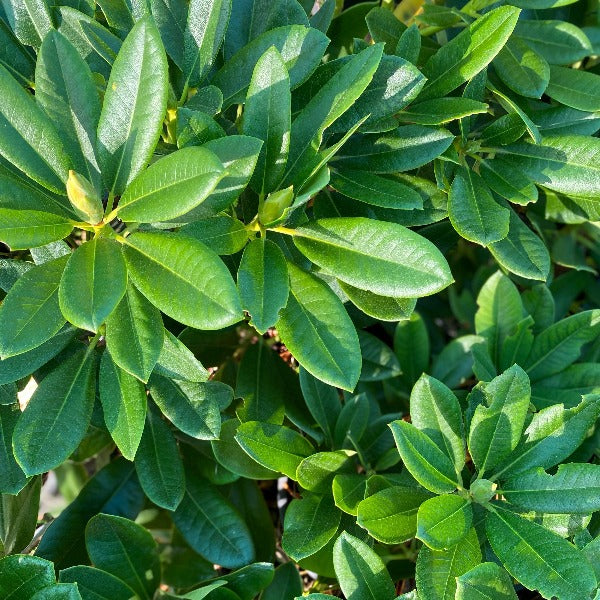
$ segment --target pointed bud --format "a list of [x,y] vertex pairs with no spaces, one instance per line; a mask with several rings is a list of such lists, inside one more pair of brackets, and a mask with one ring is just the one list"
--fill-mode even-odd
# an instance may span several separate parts
[[70,169],[66,186],[67,194],[70,201],[78,216],[87,222],[94,225],[98,223],[102,220],[104,212],[102,203],[94,187],[86,178]]
[[275,224],[278,220],[282,218],[285,210],[291,205],[294,197],[293,186],[269,194],[260,208],[258,216],[260,223],[266,226]]

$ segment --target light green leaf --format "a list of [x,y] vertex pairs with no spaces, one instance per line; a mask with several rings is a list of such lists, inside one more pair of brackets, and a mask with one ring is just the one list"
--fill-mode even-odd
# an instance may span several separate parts
[[333,537],[337,531],[340,523],[341,513],[334,504],[330,494],[320,496],[303,492],[303,498],[292,500],[285,514],[284,530],[282,538],[282,546],[284,550],[293,560],[298,561],[312,555],[325,546]]
[[465,463],[464,428],[462,418],[462,412],[458,400],[452,391],[441,382],[423,373],[412,389],[410,400],[410,411],[412,424],[432,439],[437,445],[454,463],[457,472],[461,471]]
[[600,310],[587,310],[563,319],[547,328],[535,338],[531,351],[524,366],[532,382],[536,382],[561,371],[574,362],[579,356],[583,345],[595,339],[600,332]]
[[510,209],[509,230],[506,237],[496,242],[491,243],[488,248],[498,263],[509,271],[527,279],[546,281],[550,270],[550,255],[544,242],[525,224],[514,210]]
[[312,444],[303,436],[290,428],[281,425],[249,421],[240,425],[235,438],[242,448],[255,460],[260,464],[269,469],[280,472],[295,480],[297,469],[302,460],[314,452]]
[[142,383],[113,363],[112,355],[106,350],[101,359],[99,378],[99,393],[106,425],[112,437],[123,456],[129,460],[134,459],[143,432],[146,413],[146,392]]
[[534,184],[516,164],[507,163],[500,155],[491,160],[482,160],[480,163],[480,174],[489,188],[510,202],[521,205],[526,205],[531,202],[536,202],[538,198],[538,190]]
[[361,369],[360,347],[356,331],[341,302],[332,290],[321,280],[288,262],[291,287],[287,304],[281,312],[276,327],[282,340],[301,365],[314,376],[328,384],[350,390],[354,389],[359,377]]
[[0,355],[4,358],[22,353],[37,347],[53,337],[61,329],[65,322],[58,304],[58,289],[67,258],[63,257],[36,266],[22,275],[13,286],[0,305]]
[[489,64],[506,43],[516,24],[520,10],[510,6],[504,6],[492,10],[477,20],[450,41],[442,46],[426,63],[422,69],[423,73],[428,79],[420,96],[421,99],[440,97],[455,89],[465,82],[471,79]]
[[518,38],[508,40],[493,61],[494,68],[500,78],[511,90],[525,97],[540,98],[544,92],[548,84],[550,76],[550,68],[546,60]]
[[468,116],[487,112],[488,105],[482,102],[462,97],[438,98],[415,103],[399,114],[399,119],[402,121],[415,123],[423,125],[440,125],[454,120],[463,118]]
[[140,173],[126,189],[116,210],[117,217],[126,222],[150,222],[167,221],[186,214],[204,201],[213,191],[226,174],[218,157],[207,148],[190,147],[181,149],[162,158]]
[[44,245],[67,237],[73,229],[73,224],[66,218],[58,215],[34,210],[16,210],[0,207],[0,239],[13,250],[23,250]]
[[227,255],[234,254],[242,250],[248,241],[249,236],[249,232],[245,225],[240,221],[227,215],[217,215],[217,216],[191,223],[183,227],[179,232],[199,240],[219,255]]
[[453,281],[447,263],[439,251],[431,242],[400,225],[363,218],[333,218],[317,220],[294,230],[294,243],[310,260],[350,285],[382,295],[409,298],[432,294],[448,286]]
[[53,123],[71,160],[75,170],[82,174],[100,191],[100,175],[96,155],[96,131],[100,115],[100,102],[90,68],[73,45],[60,32],[52,30],[44,39],[38,57],[35,80],[35,99],[44,110]]
[[37,50],[47,33],[53,29],[53,25],[49,3],[45,0],[3,0],[4,11],[10,25],[16,36],[22,44],[32,46]]
[[457,578],[456,600],[518,600],[511,577],[500,566],[495,563],[489,562],[484,562],[465,573]]
[[154,400],[161,410],[177,428],[188,435],[197,439],[214,439],[218,438],[221,422],[220,418],[218,396],[224,386],[230,393],[230,388],[219,382],[210,382],[196,383],[169,379],[153,373],[149,383],[149,390]]
[[437,127],[429,127],[418,125],[405,125],[383,134],[356,135],[344,145],[343,151],[336,156],[334,166],[338,166],[378,173],[394,173],[411,170],[426,164],[439,156],[448,149],[454,138],[453,134],[445,129]]
[[570,463],[559,465],[556,474],[549,474],[539,467],[511,478],[502,484],[502,494],[508,501],[521,509],[543,513],[574,513],[589,514],[599,510],[600,465]]
[[91,519],[86,528],[86,546],[91,560],[95,567],[102,569],[116,576],[132,588],[143,599],[151,599],[160,582],[160,565],[157,545],[149,531],[130,520],[122,517],[103,514],[99,514]]
[[255,551],[251,536],[247,526],[237,511],[219,492],[212,484],[205,480],[195,478],[187,478],[185,495],[183,500],[173,515],[173,521],[183,536],[193,549],[211,562],[221,565],[226,568],[233,569],[248,564],[254,560]]
[[600,94],[600,76],[593,73],[575,69],[556,66],[550,67],[550,80],[545,93],[551,98],[569,107],[583,111],[592,112],[600,110],[600,102],[597,95]]
[[45,472],[64,462],[77,447],[87,431],[92,413],[95,395],[94,357],[83,347],[46,375],[37,388],[15,427],[13,441],[13,447],[16,459],[27,475],[32,475]]
[[103,324],[124,296],[127,284],[127,272],[120,246],[116,241],[100,237],[96,237],[90,241],[83,244],[71,255],[63,273],[59,289],[59,297],[60,309],[67,320],[80,328],[95,331]]
[[257,193],[267,193],[276,189],[284,174],[289,150],[291,121],[291,103],[290,82],[286,66],[281,55],[275,47],[270,47],[261,57],[255,66],[246,99],[243,126],[244,133],[264,141],[251,183]]
[[503,461],[506,456],[516,447],[520,440],[529,406],[531,393],[529,380],[526,373],[517,364],[513,366],[487,384],[480,384],[482,393],[485,400],[476,407],[470,423],[469,440],[469,451],[474,463],[478,468],[480,476]]
[[538,524],[530,521],[499,507],[488,515],[486,521],[486,532],[492,548],[511,575],[526,587],[539,590],[543,597],[558,597],[565,600],[576,600],[590,595],[596,586],[596,579],[592,569],[579,550],[567,541]]
[[335,573],[345,597],[349,600],[393,600],[395,596],[395,588],[388,572],[381,558],[363,541],[344,531],[337,540],[334,547],[333,554]]
[[496,202],[482,177],[470,169],[463,167],[457,167],[457,171],[448,196],[448,207],[450,220],[453,226],[461,236],[468,240],[485,246],[505,238],[509,230],[510,211]]
[[417,560],[416,573],[416,582],[419,600],[454,600],[457,587],[457,578],[469,571],[480,563],[482,557],[478,539],[474,527],[466,537],[453,547],[442,551],[433,550],[425,546],[420,550]]
[[263,333],[277,322],[280,310],[286,306],[289,293],[289,279],[284,255],[277,245],[268,239],[261,237],[250,242],[245,248],[238,271],[237,283],[243,307],[251,316],[251,323],[259,333]]
[[360,289],[341,281],[338,283],[351,302],[364,313],[379,320],[394,322],[404,320],[409,318],[416,305],[416,299],[406,298],[390,298],[385,296],[381,296],[368,291]]
[[113,65],[108,83],[98,127],[98,156],[105,185],[113,195],[121,195],[127,186],[149,162],[159,137],[167,105],[168,79],[166,55],[157,29],[149,16],[137,22],[125,40]]
[[495,480],[512,476],[536,467],[540,467],[546,469],[552,467],[569,456],[579,447],[600,414],[600,396],[590,395],[583,398],[579,405],[571,409],[565,409],[559,404],[544,409],[535,414],[530,425],[526,428],[521,441],[512,453],[504,459],[490,479]]
[[358,504],[357,511],[357,523],[368,531],[372,538],[386,544],[395,544],[402,543],[411,539],[415,536],[417,529],[417,513],[420,505],[431,497],[430,493],[420,488],[408,488],[393,486],[381,490],[367,497]]
[[[129,276],[144,295],[164,313],[184,324],[201,329],[220,329],[241,320],[241,308],[237,290],[229,272],[218,256],[199,241],[175,234],[147,232],[137,232],[127,237],[124,252]],[[187,298],[185,303],[180,302],[180,298]]]
[[188,11],[188,19],[183,35],[184,46],[183,51],[183,70],[186,86],[195,87],[202,81],[212,65],[222,43],[231,13],[231,0],[191,0]]
[[355,466],[354,456],[355,452],[347,450],[338,450],[330,452],[318,452],[302,460],[298,466],[295,478],[301,487],[316,493],[325,493],[330,491],[334,477],[339,472],[351,472]]
[[412,425],[404,421],[394,421],[390,425],[398,450],[406,468],[417,481],[427,489],[436,493],[448,493],[454,491],[458,484],[454,466],[450,460],[427,435]]
[[458,543],[469,533],[473,520],[473,513],[469,500],[455,494],[444,494],[426,500],[419,508],[417,515],[417,531],[416,536],[423,541],[426,545],[434,550],[443,550],[451,547]]
[[211,83],[220,88],[224,95],[223,111],[235,103],[243,102],[249,85],[251,81],[253,67],[264,53],[272,46],[281,54],[284,63],[288,72],[292,89],[302,83],[312,72],[319,63],[329,42],[326,36],[318,30],[300,25],[287,25],[264,32],[234,54],[216,74]]
[[171,511],[176,510],[184,496],[186,481],[183,465],[175,438],[169,427],[159,415],[158,411],[148,410],[142,425],[143,431],[135,457],[135,464],[137,475],[144,492],[154,504]]
[[122,299],[106,320],[106,342],[112,358],[119,367],[144,382],[147,381],[160,356],[164,341],[164,330],[160,311],[154,307],[136,287],[129,283]]
[[165,328],[163,344],[155,370],[155,372],[164,377],[185,381],[198,382],[203,382],[208,380],[209,373],[186,345],[167,330]]
[[367,480],[366,475],[355,473],[339,473],[333,478],[332,489],[335,504],[341,510],[352,515],[357,516],[358,510],[358,506],[363,500],[365,496]]

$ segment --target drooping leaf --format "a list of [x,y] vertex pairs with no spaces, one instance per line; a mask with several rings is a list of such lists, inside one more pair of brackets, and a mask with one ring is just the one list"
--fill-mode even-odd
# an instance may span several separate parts
[[6,404],[0,405],[0,492],[3,494],[17,494],[27,485],[27,477],[15,459],[12,446],[14,429],[18,419],[21,414],[18,404]]

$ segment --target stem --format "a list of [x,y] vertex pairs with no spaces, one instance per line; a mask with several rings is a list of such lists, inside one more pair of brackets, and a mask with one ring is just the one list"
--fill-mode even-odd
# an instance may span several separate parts
[[289,228],[283,227],[271,227],[273,228],[268,228],[269,230],[274,232],[292,236],[298,235],[298,234],[297,230]]
[[101,336],[102,338],[102,333],[100,329],[99,330],[90,341],[84,358],[84,363],[93,351],[100,340]]
[[104,214],[104,221],[110,222],[107,218],[110,215],[112,215],[113,209],[114,198],[114,194],[110,191],[107,201],[107,203]]

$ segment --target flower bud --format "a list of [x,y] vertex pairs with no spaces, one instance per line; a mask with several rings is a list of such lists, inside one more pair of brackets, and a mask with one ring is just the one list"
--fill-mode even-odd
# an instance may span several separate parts
[[469,491],[472,497],[475,502],[483,504],[487,502],[496,494],[497,484],[485,479],[478,479],[472,483]]
[[281,219],[284,214],[285,209],[291,205],[294,197],[293,186],[269,194],[260,208],[258,215],[260,223],[266,226],[271,225]]
[[66,186],[67,194],[70,202],[78,216],[90,224],[97,224],[102,220],[104,212],[102,203],[94,187],[86,178],[70,169]]

